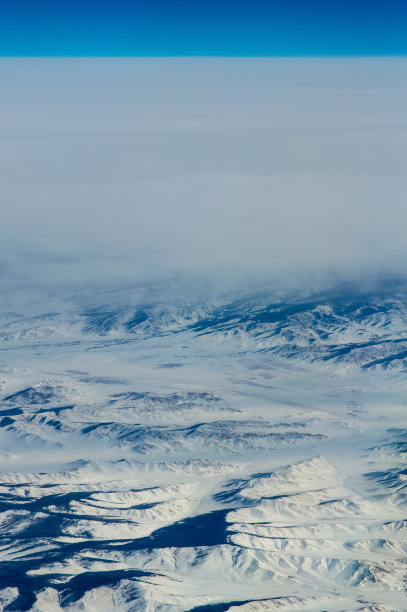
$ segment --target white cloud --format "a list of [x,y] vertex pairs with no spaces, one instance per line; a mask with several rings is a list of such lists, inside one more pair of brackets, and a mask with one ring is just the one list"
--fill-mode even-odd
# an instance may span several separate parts
[[344,274],[361,269],[402,271],[407,253],[405,230],[407,224],[406,119],[407,97],[407,59],[176,59],[60,59],[0,60],[0,178],[2,185],[2,222],[0,232],[3,257],[12,259],[17,252],[47,259],[76,258],[89,262],[89,274],[99,260],[115,274],[126,268],[158,273],[169,269],[179,271],[225,271],[335,270]]

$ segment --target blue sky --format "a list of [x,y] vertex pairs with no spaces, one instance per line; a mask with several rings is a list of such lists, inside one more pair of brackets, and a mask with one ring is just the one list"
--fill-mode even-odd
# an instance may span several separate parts
[[407,54],[407,2],[403,0],[341,0],[234,0],[143,0],[124,0],[91,2],[84,0],[59,1],[3,0],[0,11],[0,56],[274,56],[403,55]]

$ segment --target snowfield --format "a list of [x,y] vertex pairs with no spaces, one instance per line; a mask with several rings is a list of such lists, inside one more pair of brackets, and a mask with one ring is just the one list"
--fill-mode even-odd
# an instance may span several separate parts
[[361,285],[345,284],[324,290],[281,294],[269,289],[243,297],[219,294],[210,299],[198,293],[195,300],[161,290],[147,301],[138,287],[87,288],[47,293],[46,289],[9,290],[0,326],[1,396],[0,409],[1,477],[0,609],[6,611],[131,611],[164,612],[202,611],[401,612],[407,609],[405,586],[407,567],[407,420],[405,411],[407,384],[407,286],[401,281]]

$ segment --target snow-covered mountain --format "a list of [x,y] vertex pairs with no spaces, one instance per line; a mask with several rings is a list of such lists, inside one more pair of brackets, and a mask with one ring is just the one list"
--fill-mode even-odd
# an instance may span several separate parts
[[297,610],[306,611],[407,611],[405,590],[407,535],[406,451],[407,283],[394,281],[342,285],[309,291],[279,291],[267,287],[246,294],[179,290],[175,287],[115,287],[48,290],[11,289],[4,295],[0,331],[1,549],[0,608],[6,611],[213,611]]

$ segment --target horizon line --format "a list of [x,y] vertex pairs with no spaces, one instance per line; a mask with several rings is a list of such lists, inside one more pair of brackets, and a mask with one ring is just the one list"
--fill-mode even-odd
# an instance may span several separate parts
[[407,58],[407,52],[404,54],[315,54],[305,54],[257,55],[203,55],[199,54],[185,55],[150,55],[125,55],[119,54],[115,55],[61,54],[27,55],[0,55],[0,60],[7,59],[337,59],[342,59],[346,58],[351,59],[356,58],[373,59],[394,58],[398,58],[402,59]]

